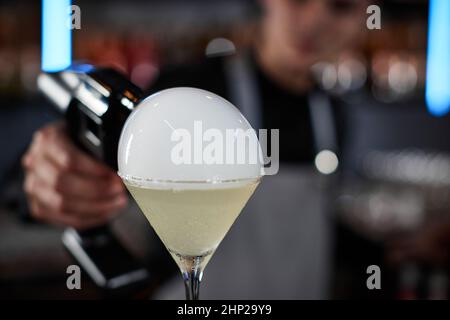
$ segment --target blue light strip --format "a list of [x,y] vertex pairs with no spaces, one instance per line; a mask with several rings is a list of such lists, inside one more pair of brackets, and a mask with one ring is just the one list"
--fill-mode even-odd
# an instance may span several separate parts
[[428,48],[427,66],[426,99],[429,112],[435,116],[442,116],[446,114],[450,111],[450,0],[430,0],[429,23]]
[[69,23],[71,0],[43,0],[42,5],[42,70],[46,72],[54,72],[62,70],[70,66],[72,58],[71,45],[72,45],[71,32]]

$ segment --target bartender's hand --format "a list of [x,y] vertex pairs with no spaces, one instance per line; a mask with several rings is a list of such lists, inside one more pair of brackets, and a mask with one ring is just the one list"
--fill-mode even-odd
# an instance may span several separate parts
[[127,205],[127,196],[122,182],[115,172],[92,158],[74,146],[65,133],[63,124],[57,123],[46,126],[35,133],[31,145],[21,161],[26,172],[24,186],[32,216],[37,219],[57,225],[70,226],[81,229],[99,225],[106,222],[121,209]]

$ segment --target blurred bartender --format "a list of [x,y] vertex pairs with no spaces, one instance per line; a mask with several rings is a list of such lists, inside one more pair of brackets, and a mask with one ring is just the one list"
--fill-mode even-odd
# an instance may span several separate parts
[[[326,94],[317,89],[311,73],[311,67],[318,62],[333,59],[345,49],[350,49],[359,43],[365,29],[366,8],[369,2],[358,0],[263,0],[262,4],[264,13],[259,31],[251,51],[234,56],[208,59],[199,64],[167,68],[150,89],[150,93],[171,87],[186,86],[203,88],[225,97],[238,106],[255,128],[280,128],[280,173],[266,178],[210,262],[201,294],[202,298],[326,298],[330,263],[329,220],[326,216],[327,192],[323,186],[324,176],[312,165],[320,151],[329,150],[325,163],[336,161],[332,155],[338,154],[341,127],[336,106]],[[127,205],[127,195],[121,180],[111,170],[87,156],[72,144],[60,124],[52,124],[37,131],[23,162],[26,172],[25,188],[31,213],[35,218],[52,224],[85,228],[107,222]],[[183,291],[179,279],[172,285],[169,281],[157,297],[163,298],[183,298]],[[143,232],[150,232],[146,225]]]

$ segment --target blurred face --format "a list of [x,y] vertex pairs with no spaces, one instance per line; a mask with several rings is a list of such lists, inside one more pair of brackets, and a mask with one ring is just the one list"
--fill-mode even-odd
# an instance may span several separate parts
[[366,29],[366,9],[368,4],[367,0],[264,0],[266,12],[264,23],[263,33],[266,43],[280,60],[288,66],[299,71],[309,69],[314,63],[331,58],[342,50],[358,42]]

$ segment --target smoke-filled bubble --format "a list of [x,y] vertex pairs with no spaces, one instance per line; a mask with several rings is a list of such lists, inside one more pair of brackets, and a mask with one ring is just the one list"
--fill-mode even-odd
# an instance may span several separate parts
[[129,117],[123,129],[119,143],[118,158],[119,174],[123,177],[129,177],[147,180],[191,181],[219,181],[251,178],[261,176],[262,168],[262,153],[256,134],[239,110],[228,101],[213,93],[199,89],[183,87],[164,90],[149,97],[142,101]]

